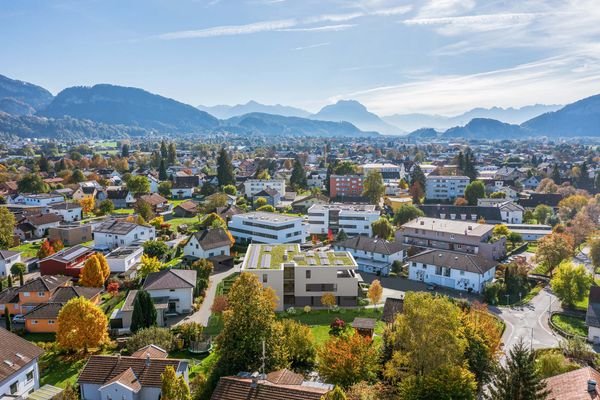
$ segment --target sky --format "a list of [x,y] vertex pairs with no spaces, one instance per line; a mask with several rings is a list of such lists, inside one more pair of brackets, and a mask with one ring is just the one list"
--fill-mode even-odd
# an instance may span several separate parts
[[104,83],[137,87],[193,105],[236,104],[254,100],[264,103],[298,106],[313,112],[340,99],[356,99],[380,115],[415,113],[457,114],[475,107],[520,107],[532,104],[565,104],[600,92],[600,7],[597,0],[249,0],[0,0],[0,74],[38,84],[55,94],[66,87]]

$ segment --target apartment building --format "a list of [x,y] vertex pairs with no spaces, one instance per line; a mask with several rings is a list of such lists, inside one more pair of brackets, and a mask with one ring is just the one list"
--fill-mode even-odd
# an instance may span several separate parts
[[498,260],[504,257],[506,253],[506,241],[505,237],[493,238],[494,225],[463,221],[421,217],[405,223],[396,233],[396,239],[408,246],[454,251],[471,254],[476,254],[488,259]]
[[330,175],[330,198],[334,199],[338,197],[341,201],[344,198],[358,198],[362,197],[363,189],[363,176],[359,175]]
[[372,231],[371,224],[379,218],[380,212],[376,209],[375,205],[354,205],[334,203],[332,204],[316,204],[311,206],[308,210],[308,230],[309,234],[326,234],[331,230],[334,234],[343,229],[348,236],[360,235],[372,236]]
[[294,217],[280,214],[265,212],[252,212],[241,214],[233,215],[228,224],[229,230],[236,240],[241,242],[270,243],[305,243],[307,234],[305,226],[301,217]]
[[343,241],[338,242],[333,245],[334,250],[339,251],[348,251],[355,259],[361,271],[387,276],[391,271],[393,261],[405,261],[407,247],[399,241],[389,241],[376,238],[370,238],[363,236],[357,236]]
[[248,197],[253,197],[258,193],[268,188],[276,190],[281,196],[285,194],[285,179],[249,179],[244,182],[244,194]]
[[321,306],[321,296],[326,293],[331,293],[335,295],[338,306],[356,306],[359,290],[359,283],[363,280],[356,271],[358,266],[352,255],[345,251],[301,251],[299,244],[251,244],[247,251],[241,268],[242,272],[254,273],[263,285],[274,289],[278,298],[277,310],[281,311],[288,307]]
[[425,187],[426,200],[452,201],[453,200],[464,195],[464,190],[471,180],[465,176],[436,176],[430,175],[426,177],[426,189]]

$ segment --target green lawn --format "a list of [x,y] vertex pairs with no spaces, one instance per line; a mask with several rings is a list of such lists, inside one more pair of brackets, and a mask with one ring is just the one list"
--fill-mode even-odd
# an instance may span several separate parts
[[227,295],[230,289],[234,282],[240,274],[240,273],[236,272],[221,281],[217,286],[216,291],[216,295]]
[[24,259],[33,257],[37,257],[37,253],[40,247],[40,242],[37,242],[33,243],[24,243],[18,246],[9,249],[12,251],[17,251],[22,253],[22,258]]
[[554,314],[552,317],[552,322],[561,329],[566,332],[575,335],[586,337],[588,333],[588,329],[583,318],[579,318],[571,316],[560,314]]
[[115,209],[112,214],[117,215],[130,215],[134,213],[135,212],[134,209],[130,208],[124,208],[122,209]]
[[41,356],[39,361],[40,369],[40,386],[47,384],[63,388],[70,384],[74,384],[81,370],[85,365],[87,358],[77,359],[68,358],[53,351],[48,350]]
[[107,293],[103,294],[101,300],[100,307],[107,316],[109,317],[115,309],[120,307],[124,304],[126,296],[126,291],[120,291],[117,296],[113,296]]
[[176,218],[164,221],[167,223],[171,225],[171,229],[175,231],[176,231],[179,226],[185,224],[188,226],[188,229],[192,230],[196,227],[195,226],[199,222],[197,217],[191,217],[187,218]]

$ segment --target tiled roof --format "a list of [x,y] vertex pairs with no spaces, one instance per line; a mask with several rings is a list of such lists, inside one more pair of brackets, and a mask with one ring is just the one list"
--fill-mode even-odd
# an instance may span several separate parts
[[25,282],[25,284],[19,288],[18,287],[18,292],[39,292],[54,291],[58,287],[63,286],[72,279],[66,276],[56,275],[49,275],[47,276],[41,276],[32,280]]
[[97,296],[102,292],[103,288],[98,288],[75,286],[69,286],[65,287],[61,287],[57,288],[52,296],[49,300],[51,302],[55,302],[66,303],[71,299],[75,297],[84,297],[87,299],[91,299]]
[[409,258],[409,261],[431,265],[449,267],[453,269],[466,271],[479,274],[483,274],[498,265],[498,262],[476,255],[462,253],[435,249],[427,250],[414,256]]
[[167,202],[167,199],[166,199],[158,194],[154,193],[147,195],[143,195],[139,198],[152,206],[156,206]]
[[38,319],[56,319],[64,303],[60,302],[46,302],[38,305],[33,309],[25,314],[24,317],[29,320]]
[[224,229],[220,228],[215,228],[213,229],[207,229],[194,233],[194,236],[200,245],[204,250],[207,250],[225,246],[231,246],[231,242],[227,234]]
[[148,356],[151,358],[167,358],[169,352],[153,344],[151,344],[141,348],[132,354],[132,357],[144,358],[144,359]]
[[0,327],[0,343],[2,344],[0,347],[0,382],[2,382],[10,376],[18,372],[22,368],[33,360],[37,358],[44,353],[42,349],[28,341]]
[[143,289],[146,290],[172,289],[185,288],[194,288],[196,284],[196,280],[197,272],[194,270],[169,269],[149,274],[144,282]]
[[31,215],[26,217],[27,222],[28,222],[32,225],[37,227],[48,224],[59,222],[63,220],[62,216],[56,214],[48,213],[50,214],[45,214]]
[[117,382],[125,386],[131,390],[136,393],[141,390],[142,386],[134,372],[131,367],[124,371],[107,382],[104,386],[107,386],[113,383]]
[[546,400],[596,400],[600,399],[599,391],[600,387],[596,390],[592,392],[588,392],[588,380],[593,380],[600,385],[600,373],[591,367],[586,367],[551,377],[546,380],[546,387],[550,392]]
[[174,208],[176,208],[178,207],[186,211],[191,212],[198,212],[198,204],[193,201],[185,201]]
[[17,303],[18,301],[18,288],[13,287],[11,288],[7,288],[0,292],[0,304]]
[[261,381],[254,387],[253,387],[251,378],[232,376],[228,377],[222,377],[212,395],[211,400],[310,400],[320,400],[322,396],[330,390],[328,387],[318,386],[290,385],[277,385],[265,380]]
[[353,320],[351,326],[357,329],[373,329],[375,328],[376,320],[372,318],[362,318],[358,317]]
[[0,250],[0,259],[5,260],[14,256],[20,254],[20,252],[7,250]]
[[358,250],[380,254],[389,255],[397,253],[406,248],[400,241],[393,241],[391,242],[386,240],[375,238],[371,238],[361,235],[356,236],[334,244],[334,245],[348,249]]
[[131,368],[138,380],[141,386],[160,387],[162,382],[161,375],[165,370],[167,366],[171,366],[176,370],[180,370],[187,367],[187,363],[185,360],[171,359],[151,359],[133,357],[117,356],[93,355],[89,359],[79,376],[78,383],[86,383],[103,385],[111,381],[122,374],[127,370]]

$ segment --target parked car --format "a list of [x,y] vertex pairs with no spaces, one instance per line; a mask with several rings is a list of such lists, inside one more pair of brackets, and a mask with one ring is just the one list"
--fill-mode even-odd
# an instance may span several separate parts
[[24,315],[22,314],[17,314],[13,316],[12,322],[15,323],[25,323]]

